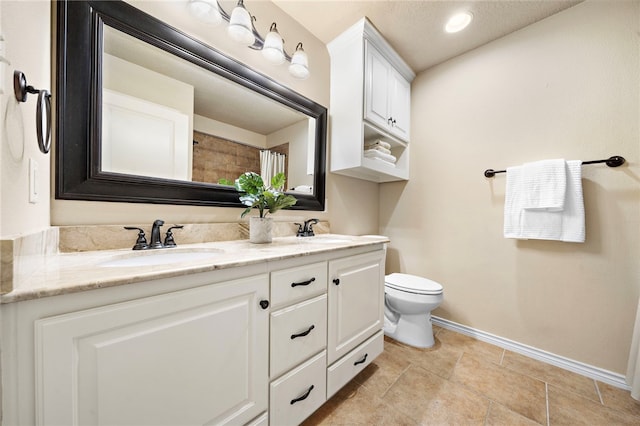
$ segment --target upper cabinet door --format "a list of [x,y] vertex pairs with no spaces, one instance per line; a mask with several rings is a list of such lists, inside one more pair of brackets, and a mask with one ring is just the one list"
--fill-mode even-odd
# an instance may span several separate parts
[[379,127],[383,130],[404,141],[409,142],[410,112],[410,84],[371,43],[366,43],[365,96],[364,119]]
[[388,62],[376,48],[367,42],[366,49],[366,58],[365,99],[364,118],[384,129],[388,129],[390,121],[390,112],[389,83],[391,79],[391,68]]
[[394,69],[392,69],[391,76],[391,85],[389,98],[390,104],[390,112],[392,117],[391,126],[389,130],[393,135],[405,141],[409,141],[410,137],[410,84],[403,76]]

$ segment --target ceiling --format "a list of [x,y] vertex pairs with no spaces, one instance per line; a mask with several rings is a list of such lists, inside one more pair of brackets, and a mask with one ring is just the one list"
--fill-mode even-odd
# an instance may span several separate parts
[[[413,1],[401,0],[353,1],[331,0],[271,0],[281,9],[300,23],[325,44],[329,42],[365,15],[368,18],[413,70],[419,72],[520,29],[581,2],[583,0],[470,0],[466,1],[450,0],[423,0]],[[474,19],[468,28],[457,34],[446,34],[443,29],[447,19],[461,9],[473,12]]]

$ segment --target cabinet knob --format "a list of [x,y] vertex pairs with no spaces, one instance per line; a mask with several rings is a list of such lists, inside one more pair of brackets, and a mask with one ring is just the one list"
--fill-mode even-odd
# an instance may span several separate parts
[[267,300],[261,300],[259,303],[262,309],[267,309],[269,306],[269,301]]
[[339,285],[340,283],[340,279],[336,278],[337,279],[333,279],[333,283],[336,285]]

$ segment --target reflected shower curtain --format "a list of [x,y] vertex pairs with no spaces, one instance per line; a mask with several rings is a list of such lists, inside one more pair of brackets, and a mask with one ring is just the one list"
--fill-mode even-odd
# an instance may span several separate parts
[[260,164],[261,170],[260,174],[266,186],[270,186],[272,177],[279,173],[285,173],[285,155],[283,154],[272,152],[268,150],[262,150],[260,153]]

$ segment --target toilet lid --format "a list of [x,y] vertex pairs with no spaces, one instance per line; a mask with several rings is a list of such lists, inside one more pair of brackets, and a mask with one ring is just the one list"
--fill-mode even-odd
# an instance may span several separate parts
[[385,285],[391,288],[397,289],[397,290],[420,294],[429,294],[433,295],[442,293],[443,289],[442,285],[434,281],[421,277],[408,274],[397,273],[393,273],[385,277]]

